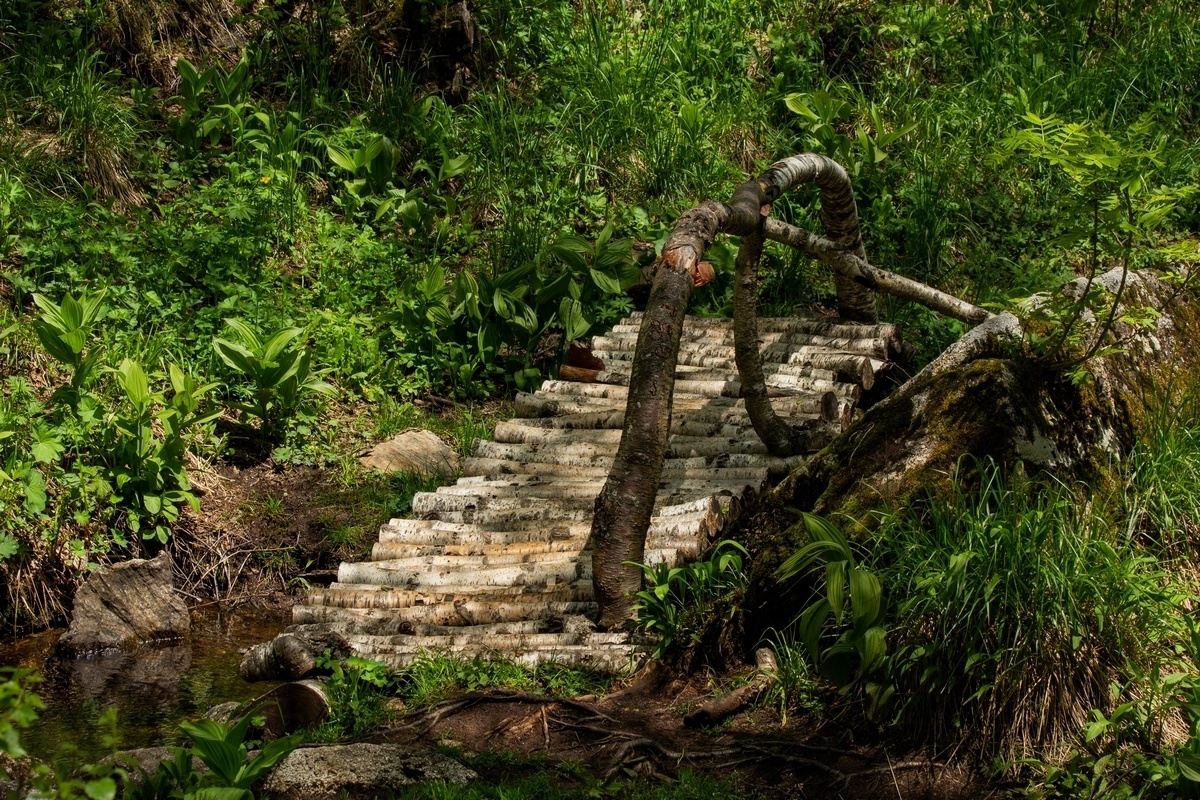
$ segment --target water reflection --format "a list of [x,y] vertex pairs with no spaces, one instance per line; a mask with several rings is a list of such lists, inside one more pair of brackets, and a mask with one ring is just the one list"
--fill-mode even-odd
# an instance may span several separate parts
[[105,754],[103,714],[111,706],[117,711],[116,733],[121,748],[179,743],[178,722],[199,716],[218,703],[251,699],[272,686],[268,683],[248,684],[239,677],[240,649],[271,638],[288,623],[288,615],[280,612],[245,609],[227,614],[194,612],[190,640],[173,646],[142,649],[132,653],[73,660],[56,658],[53,646],[62,631],[49,631],[0,647],[0,664],[31,667],[40,670],[45,680],[36,687],[47,706],[39,721],[22,735],[28,750],[35,756],[49,759],[65,747],[74,749],[78,757],[94,758]]

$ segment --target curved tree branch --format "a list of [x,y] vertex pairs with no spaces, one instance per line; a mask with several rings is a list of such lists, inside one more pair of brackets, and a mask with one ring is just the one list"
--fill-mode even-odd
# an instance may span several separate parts
[[642,319],[635,356],[632,363],[622,437],[609,476],[596,501],[591,531],[593,553],[593,587],[600,610],[599,626],[604,629],[616,628],[633,616],[631,596],[640,589],[642,573],[634,564],[644,561],[645,535],[649,525],[669,439],[671,407],[680,340],[688,303],[705,249],[729,219],[729,206],[709,201],[681,216],[656,263],[650,296]]
[[[617,627],[633,616],[632,595],[640,589],[642,574],[636,565],[644,560],[645,541],[667,449],[675,374],[685,313],[692,288],[704,280],[703,254],[718,232],[742,236],[735,285],[735,348],[742,392],[754,429],[775,455],[793,454],[804,449],[796,432],[776,415],[767,395],[758,345],[756,273],[764,237],[779,238],[834,266],[840,313],[844,319],[874,324],[878,321],[874,287],[938,304],[960,318],[986,319],[988,313],[931,289],[872,267],[866,262],[851,181],[842,166],[822,155],[804,154],[777,161],[759,178],[740,185],[728,205],[709,200],[680,217],[661,254],[652,267],[651,290],[632,363],[622,437],[608,478],[596,502],[591,531],[595,598],[600,608],[599,625],[603,630]],[[829,240],[765,219],[773,202],[800,182],[816,183],[821,195],[821,219]]]

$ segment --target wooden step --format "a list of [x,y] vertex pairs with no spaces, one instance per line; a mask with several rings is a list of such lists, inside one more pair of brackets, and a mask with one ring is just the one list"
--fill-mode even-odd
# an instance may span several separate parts
[[[517,418],[495,426],[494,441],[475,441],[458,482],[414,496],[412,517],[384,524],[368,560],[341,564],[337,583],[311,591],[292,613],[295,631],[335,631],[346,637],[355,653],[401,668],[434,652],[464,658],[505,657],[530,666],[551,661],[608,672],[628,671],[646,658],[647,643],[620,633],[595,633],[586,621],[596,613],[591,580],[591,516],[621,440],[630,369],[642,316],[634,314],[594,341],[594,354],[603,361],[603,369],[564,368],[564,380],[545,381],[536,392],[517,394]],[[770,455],[754,433],[739,393],[731,321],[688,317],[685,324],[676,373],[667,455],[646,541],[645,563],[674,565],[697,556],[766,487],[803,462],[804,455],[784,460]],[[892,366],[886,359],[901,348],[898,329],[889,325],[860,325],[822,316],[760,320],[761,349],[772,407],[807,438],[810,451],[822,448],[847,427],[862,390],[872,388],[875,374]]]

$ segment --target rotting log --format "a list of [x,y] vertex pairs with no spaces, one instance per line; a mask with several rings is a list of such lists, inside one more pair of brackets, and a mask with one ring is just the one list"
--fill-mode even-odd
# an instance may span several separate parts
[[[627,399],[620,444],[608,478],[595,504],[592,528],[595,597],[599,605],[598,627],[607,630],[621,625],[633,616],[632,596],[641,586],[645,539],[666,454],[684,318],[692,289],[711,278],[711,268],[702,261],[706,249],[719,232],[744,237],[735,284],[734,354],[740,377],[740,391],[754,429],[774,455],[793,456],[807,446],[807,434],[790,428],[775,412],[765,382],[760,345],[757,326],[755,294],[757,265],[771,204],[799,182],[815,182],[821,193],[821,220],[829,238],[804,236],[802,249],[833,265],[840,315],[845,320],[872,325],[879,323],[871,281],[887,291],[896,287],[880,270],[868,269],[851,181],[842,167],[824,156],[804,154],[776,162],[759,178],[740,185],[729,204],[709,200],[681,215],[651,271],[650,292],[629,371]],[[695,358],[727,357],[721,342],[689,348]],[[888,357],[888,344],[883,342],[877,355]],[[930,303],[929,297],[917,292],[916,301]],[[619,338],[604,345],[622,349]],[[589,404],[576,402],[583,411]]]

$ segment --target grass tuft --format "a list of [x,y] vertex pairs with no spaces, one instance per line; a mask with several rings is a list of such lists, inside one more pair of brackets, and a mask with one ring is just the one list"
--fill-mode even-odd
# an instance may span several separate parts
[[1138,548],[1133,529],[1111,520],[1107,510],[1078,487],[1005,475],[993,466],[983,465],[980,488],[972,492],[958,485],[952,500],[886,516],[876,539],[883,581],[896,597],[894,634],[899,641],[889,662],[901,722],[920,737],[943,743],[960,742],[981,755],[1015,760],[1031,754],[1052,752],[1077,734],[1092,709],[1108,709],[1114,701],[1110,690],[1132,672],[1146,674],[1173,658],[1171,642],[1186,635],[1179,611],[1183,596],[1157,560]]

